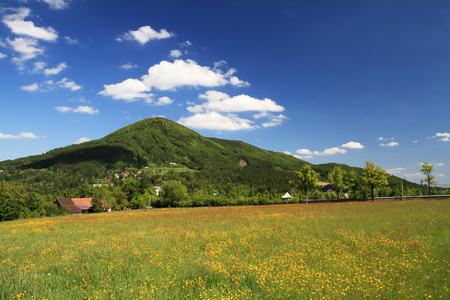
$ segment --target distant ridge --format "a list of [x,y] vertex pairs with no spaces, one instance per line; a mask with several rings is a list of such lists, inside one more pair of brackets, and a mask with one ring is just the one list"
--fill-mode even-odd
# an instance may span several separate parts
[[[91,176],[100,167],[107,170],[122,167],[142,168],[146,166],[163,165],[173,163],[184,166],[193,171],[204,171],[203,176],[209,180],[227,180],[231,183],[246,181],[262,190],[271,182],[287,183],[289,179],[296,176],[294,172],[309,163],[284,153],[264,150],[241,141],[204,137],[192,130],[172,121],[158,117],[142,120],[122,128],[100,139],[83,143],[55,149],[44,154],[0,162],[0,169],[14,168],[23,170],[30,169],[50,169],[54,171],[61,170],[82,173],[84,177]],[[355,170],[362,175],[362,169],[340,164],[330,163],[311,166],[321,176],[321,180],[327,181],[327,174],[333,167],[338,166],[347,171]],[[391,176],[390,180],[401,182],[401,179]],[[270,181],[263,178],[272,178]],[[219,176],[223,178],[213,178]],[[255,182],[250,182],[255,178]]]
[[[240,161],[245,161],[248,166],[269,167],[277,167],[287,170],[296,170],[306,162],[282,153],[264,150],[240,141],[225,140],[214,138],[207,138],[173,121],[158,117],[142,120],[122,128],[100,139],[83,143],[55,149],[44,154],[8,161],[11,164],[20,165],[23,169],[31,168],[38,169],[51,167],[57,165],[67,165],[79,163],[85,161],[94,161],[104,164],[113,165],[120,162],[126,165],[141,166],[151,163],[158,164],[176,162],[195,170],[207,169],[214,167],[238,167]],[[1,166],[7,162],[0,162]]]

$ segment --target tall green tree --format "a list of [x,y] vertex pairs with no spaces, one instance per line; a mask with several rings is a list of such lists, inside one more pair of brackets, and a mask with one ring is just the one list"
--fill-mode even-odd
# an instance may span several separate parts
[[356,200],[357,196],[357,191],[360,189],[361,185],[361,179],[360,177],[355,170],[351,170],[349,173],[349,174],[346,179],[346,183],[351,192],[352,195],[354,200]]
[[345,171],[339,167],[335,166],[332,171],[330,171],[328,175],[328,179],[334,190],[336,194],[337,200],[339,200],[339,197],[342,192],[347,188],[344,183],[344,179]]
[[90,211],[94,213],[98,213],[103,212],[104,208],[101,198],[93,198],[91,203],[92,205]]
[[312,169],[310,165],[306,164],[307,165],[304,165],[301,171],[295,171],[298,176],[298,180],[294,182],[293,182],[299,191],[302,191],[305,197],[305,200],[307,204],[308,202],[308,192],[313,191],[316,189],[318,180],[318,174],[313,170]]
[[423,182],[427,182],[428,190],[429,197],[431,198],[431,185],[436,185],[437,183],[438,182],[434,180],[435,176],[433,174],[434,169],[434,165],[430,164],[427,162],[422,162],[420,172],[421,172],[425,175],[425,179],[422,179],[421,181],[421,185]]
[[162,196],[163,206],[174,207],[183,206],[189,200],[189,196],[187,187],[181,183],[181,181],[170,180],[165,183],[162,187]]
[[364,167],[363,172],[363,178],[369,188],[371,192],[371,198],[373,202],[374,200],[374,190],[375,188],[380,186],[387,185],[388,183],[387,179],[388,175],[386,171],[384,170],[379,166],[375,167],[373,162],[367,161],[366,162],[366,167]]

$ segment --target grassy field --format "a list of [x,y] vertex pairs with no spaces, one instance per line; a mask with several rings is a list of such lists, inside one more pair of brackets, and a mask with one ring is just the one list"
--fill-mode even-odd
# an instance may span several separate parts
[[0,223],[0,299],[278,299],[343,299],[378,298],[382,299],[435,298],[450,299],[449,283],[450,273],[450,200],[405,201],[323,204],[148,210],[24,220]]

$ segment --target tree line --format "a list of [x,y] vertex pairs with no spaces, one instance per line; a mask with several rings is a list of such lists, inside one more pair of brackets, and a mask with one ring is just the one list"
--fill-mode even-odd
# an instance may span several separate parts
[[[363,170],[363,175],[359,176],[355,170],[351,170],[348,175],[342,168],[335,166],[328,174],[328,180],[333,188],[333,195],[338,201],[344,190],[348,189],[351,198],[366,198],[368,192],[373,202],[375,195],[379,195],[383,192],[382,188],[388,185],[388,173],[379,166],[375,166],[373,162],[366,161],[366,165]],[[302,170],[296,172],[298,178],[290,182],[291,186],[301,192],[301,196],[299,200],[304,200],[307,204],[309,195],[317,198],[317,194],[319,174],[314,171],[310,165],[305,165]],[[428,195],[431,196],[432,191],[431,187],[437,183],[433,174],[434,166],[426,162],[422,162],[420,172],[424,174],[425,178],[421,180],[421,184],[426,183],[428,188]],[[385,194],[381,196],[400,196],[395,194]],[[406,191],[407,196],[417,196],[408,194],[411,191]],[[403,190],[401,196],[405,195]]]
[[[57,198],[77,198],[90,197],[94,199],[94,211],[103,211],[103,199],[112,210],[120,210],[125,208],[140,209],[148,206],[157,207],[185,207],[239,205],[262,205],[286,203],[296,203],[310,199],[340,199],[345,190],[352,199],[380,196],[401,196],[401,186],[388,186],[388,174],[380,167],[366,161],[366,167],[359,173],[353,169],[347,172],[337,165],[324,176],[314,171],[311,165],[307,164],[300,171],[292,172],[277,168],[269,170],[261,167],[251,167],[231,169],[227,168],[213,168],[201,171],[195,171],[185,168],[154,168],[140,170],[127,168],[127,173],[134,175],[125,177],[125,167],[109,170],[100,165],[84,164],[77,168],[52,170],[46,169],[14,170],[0,173],[0,221],[12,220],[20,218],[40,217],[67,214],[67,210],[57,208],[54,202]],[[421,171],[425,176],[423,183],[427,184],[429,196],[433,191],[431,186],[436,185],[433,173],[433,165],[424,162]],[[409,186],[402,192],[406,196],[418,196],[424,193],[423,187]],[[319,179],[327,181],[333,186],[333,193],[323,193],[317,184]],[[292,200],[282,200],[281,196],[287,191],[294,191]],[[157,197],[153,186],[160,186],[163,190]],[[94,187],[95,181],[104,183]]]

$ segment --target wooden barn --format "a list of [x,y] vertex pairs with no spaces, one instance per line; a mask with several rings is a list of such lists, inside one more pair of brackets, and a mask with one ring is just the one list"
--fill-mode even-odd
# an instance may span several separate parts
[[59,208],[60,207],[64,206],[65,207],[69,210],[70,213],[75,214],[81,214],[88,213],[89,210],[92,206],[92,198],[60,198],[55,201]]

